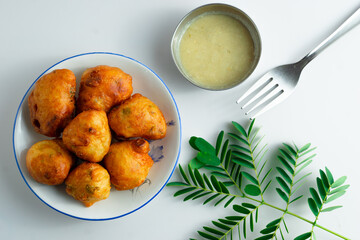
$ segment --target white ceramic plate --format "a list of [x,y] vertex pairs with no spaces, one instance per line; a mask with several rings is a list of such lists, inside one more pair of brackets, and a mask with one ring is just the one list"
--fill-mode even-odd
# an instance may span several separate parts
[[[167,183],[176,167],[181,147],[181,122],[176,103],[171,93],[164,82],[150,69],[140,62],[128,57],[118,54],[103,52],[94,52],[74,56],[63,60],[53,65],[38,77],[26,92],[18,108],[14,124],[13,133],[13,145],[15,158],[20,172],[26,184],[31,190],[40,200],[53,209],[64,214],[75,218],[87,220],[108,220],[124,216],[138,210],[144,206],[157,196]],[[136,189],[129,191],[116,191],[113,187],[108,199],[96,203],[89,208],[84,207],[82,203],[74,199],[70,196],[66,194],[64,185],[56,186],[49,186],[38,183],[32,179],[27,170],[25,159],[27,151],[34,143],[48,138],[36,133],[30,122],[30,118],[27,99],[33,88],[36,81],[43,75],[56,69],[66,68],[71,70],[75,73],[78,85],[82,72],[86,69],[99,65],[108,65],[118,67],[133,77],[133,83],[134,93],[138,92],[147,97],[160,107],[168,124],[168,129],[166,138],[150,142],[151,150],[150,154],[154,161],[154,164],[149,173],[146,182]]]

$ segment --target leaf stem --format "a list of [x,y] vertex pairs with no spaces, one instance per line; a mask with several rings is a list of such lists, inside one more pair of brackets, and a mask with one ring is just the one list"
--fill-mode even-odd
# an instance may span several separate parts
[[[240,223],[252,214],[264,204],[260,203],[257,207],[256,205],[256,208],[252,209],[248,214],[244,216],[243,220],[238,221],[236,224],[236,225],[235,225],[225,233],[223,237],[219,238],[222,239],[225,237],[226,240],[226,236],[230,233],[232,234],[232,232],[235,228],[237,226],[240,228]],[[239,230],[239,239],[241,239],[240,232]]]
[[[297,163],[299,159],[299,154],[297,150],[295,158],[294,170],[291,177],[291,182],[290,184],[288,196],[289,196],[286,202],[286,207],[280,219],[281,219],[277,225],[277,226],[274,232],[273,231],[273,235],[272,240],[275,236],[276,239],[276,233],[279,228],[280,228],[280,232],[281,230],[280,225],[283,220],[284,222],[284,218],[286,214],[288,211],[289,206],[291,202],[291,195],[293,194],[293,190],[295,177],[296,169],[298,165]],[[314,223],[312,227],[313,229],[314,227]]]
[[251,146],[251,139],[250,141],[249,136],[247,136],[247,141],[249,145],[249,149],[253,165],[254,165],[254,170],[256,178],[258,182],[258,186],[260,190],[260,194],[262,202],[264,201],[263,192],[261,188],[261,186],[258,174],[257,168],[255,162],[256,159],[254,158],[254,154],[253,150]]
[[[233,178],[231,174],[228,172],[226,168],[223,164],[224,163],[220,163],[221,166],[224,171],[225,171],[229,178],[234,184],[239,191],[240,189],[240,191],[242,195],[241,197],[245,197],[245,193],[243,192],[241,188],[236,182]],[[237,194],[236,196],[238,196]]]
[[262,204],[290,215],[302,220],[325,231],[326,231],[338,237],[346,240],[350,240],[350,239],[329,229],[318,224],[317,223],[300,216],[292,212],[283,209],[268,203],[264,201],[260,201],[251,197],[245,196],[245,198]]

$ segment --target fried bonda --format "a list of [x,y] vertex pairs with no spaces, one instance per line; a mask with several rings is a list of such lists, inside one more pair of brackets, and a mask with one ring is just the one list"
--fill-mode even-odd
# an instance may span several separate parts
[[111,129],[115,132],[118,137],[128,138],[135,137],[140,137],[153,140],[160,139],[165,137],[167,128],[165,119],[161,111],[156,104],[147,98],[138,93],[136,93],[130,98],[126,100],[119,105],[113,108],[108,115],[109,123]]
[[150,150],[149,144],[146,140],[142,139],[137,139],[135,140],[125,141],[112,144],[108,153],[104,159],[105,168],[109,171],[111,182],[117,190],[127,190],[132,189],[139,186],[144,182],[149,171],[153,164],[153,160],[151,158],[148,154]]
[[108,151],[110,146],[111,140],[111,133],[109,128],[108,121],[105,111],[89,110],[90,111],[85,111],[79,114],[68,124],[64,130],[63,135],[63,141],[66,147],[77,156],[82,159],[92,162],[97,162],[101,161]]
[[66,186],[66,192],[77,200],[81,201],[86,207],[92,206],[95,202],[106,199],[109,196],[111,187],[109,173],[100,164],[94,163],[84,162],[74,169],[70,173],[68,177],[65,182]]
[[46,140],[35,143],[27,152],[26,159],[26,165],[29,172],[32,177],[38,182],[49,185],[58,185],[64,182],[69,173],[70,169],[74,163],[73,157],[63,144],[60,138],[55,140]]
[[35,86],[28,99],[28,106],[29,104],[31,122],[36,131],[41,134],[51,137],[58,137],[67,124],[69,123],[73,116],[75,105],[75,97],[76,81],[74,73],[70,70],[66,69],[58,69],[44,75],[36,82]]
[[119,104],[122,101],[130,97],[133,91],[132,84],[132,77],[121,70],[120,68],[107,66],[105,65],[101,65],[91,68],[87,69],[82,75],[80,85],[79,94],[76,105],[78,113],[91,109],[100,110],[107,112],[115,105]]

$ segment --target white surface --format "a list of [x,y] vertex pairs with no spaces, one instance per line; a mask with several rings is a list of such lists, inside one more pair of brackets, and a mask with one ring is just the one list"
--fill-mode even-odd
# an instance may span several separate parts
[[[14,132],[14,147],[18,165],[24,179],[34,193],[45,203],[56,210],[67,215],[86,220],[108,220],[128,215],[144,206],[152,200],[161,190],[165,186],[177,164],[178,157],[180,152],[181,134],[181,129],[180,118],[176,104],[171,94],[160,78],[153,72],[141,63],[122,55],[107,53],[91,53],[73,56],[57,63],[41,75],[54,71],[56,69],[69,69],[75,74],[76,79],[80,79],[83,72],[89,68],[100,65],[107,65],[120,68],[130,74],[134,80],[133,85],[133,93],[139,93],[151,99],[162,111],[167,122],[171,124],[167,128],[167,133],[165,138],[150,142],[150,156],[153,156],[154,163],[149,172],[145,183],[132,191],[117,191],[113,188],[109,197],[104,201],[102,201],[89,208],[84,207],[82,203],[76,201],[65,192],[64,184],[56,187],[50,187],[37,182],[30,176],[26,166],[26,154],[29,148],[38,141],[51,138],[47,138],[35,132],[31,124],[30,118],[30,114],[27,100],[34,86],[28,91],[19,109],[16,120]],[[78,83],[77,90],[79,87],[79,80]]]
[[[61,59],[80,53],[95,51],[106,51],[120,53],[135,58],[153,69],[166,83],[174,95],[179,107],[183,125],[183,144],[180,161],[184,166],[194,155],[187,143],[190,136],[201,136],[209,140],[214,139],[220,129],[228,129],[231,120],[247,123],[244,114],[235,103],[236,99],[255,79],[274,66],[298,60],[323,39],[360,5],[357,0],[339,1],[317,0],[290,1],[282,0],[267,0],[223,1],[244,10],[258,26],[262,39],[263,47],[262,56],[258,66],[247,82],[233,89],[219,92],[213,92],[200,89],[185,81],[173,64],[170,53],[170,39],[177,24],[188,11],[210,1],[139,1],[45,1],[10,1],[0,0],[0,48],[1,98],[0,105],[2,121],[1,128],[0,197],[0,239],[186,239],[197,236],[195,232],[212,220],[225,216],[229,211],[219,207],[203,206],[199,201],[183,203],[181,199],[172,197],[175,189],[166,188],[151,202],[141,210],[120,219],[102,222],[92,222],[73,219],[54,211],[44,204],[27,188],[18,171],[13,154],[11,141],[13,124],[17,108],[24,93],[40,73]],[[360,213],[358,205],[360,177],[359,171],[358,140],[360,133],[360,111],[358,107],[360,100],[359,56],[360,52],[360,26],[350,32],[327,49],[305,68],[298,87],[293,95],[283,103],[257,119],[258,126],[262,126],[262,132],[272,151],[267,156],[272,156],[281,142],[295,142],[300,145],[310,141],[316,146],[318,155],[311,168],[316,176],[319,168],[329,167],[337,178],[347,174],[350,187],[347,193],[340,201],[344,208],[320,216],[319,223],[352,239],[357,239],[360,233],[358,217]],[[292,233],[286,239],[291,239],[298,233],[310,230],[310,225],[288,216],[287,223]],[[262,223],[279,216],[279,212],[266,209],[261,212]],[[311,215],[305,203],[294,210],[312,220]],[[339,239],[318,229],[316,239]],[[179,177],[176,172],[173,181]]]

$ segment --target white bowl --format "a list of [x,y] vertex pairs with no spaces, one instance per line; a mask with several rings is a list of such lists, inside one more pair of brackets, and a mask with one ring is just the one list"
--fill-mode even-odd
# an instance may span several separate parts
[[[16,114],[13,131],[13,146],[15,158],[19,171],[25,182],[30,189],[40,200],[53,209],[59,212],[72,217],[85,220],[109,220],[125,216],[140,209],[148,203],[159,194],[169,180],[177,164],[181,147],[181,121],[176,103],[170,91],[158,75],[149,68],[140,62],[128,57],[119,54],[104,52],[93,52],[78,55],[67,58],[53,65],[44,72],[35,80],[27,91],[22,99]],[[27,99],[33,88],[36,81],[43,75],[56,69],[66,68],[72,70],[76,76],[78,86],[83,71],[88,68],[99,65],[106,65],[118,67],[133,77],[133,83],[134,93],[140,93],[147,97],[160,107],[168,124],[167,136],[163,139],[150,142],[151,150],[150,154],[154,161],[154,164],[150,171],[144,184],[135,189],[126,191],[116,191],[113,187],[108,199],[96,203],[89,208],[84,207],[82,203],[74,199],[66,193],[64,185],[54,186],[50,186],[41,184],[32,179],[27,170],[25,159],[27,151],[34,143],[48,138],[35,132],[30,122],[30,118]]]

